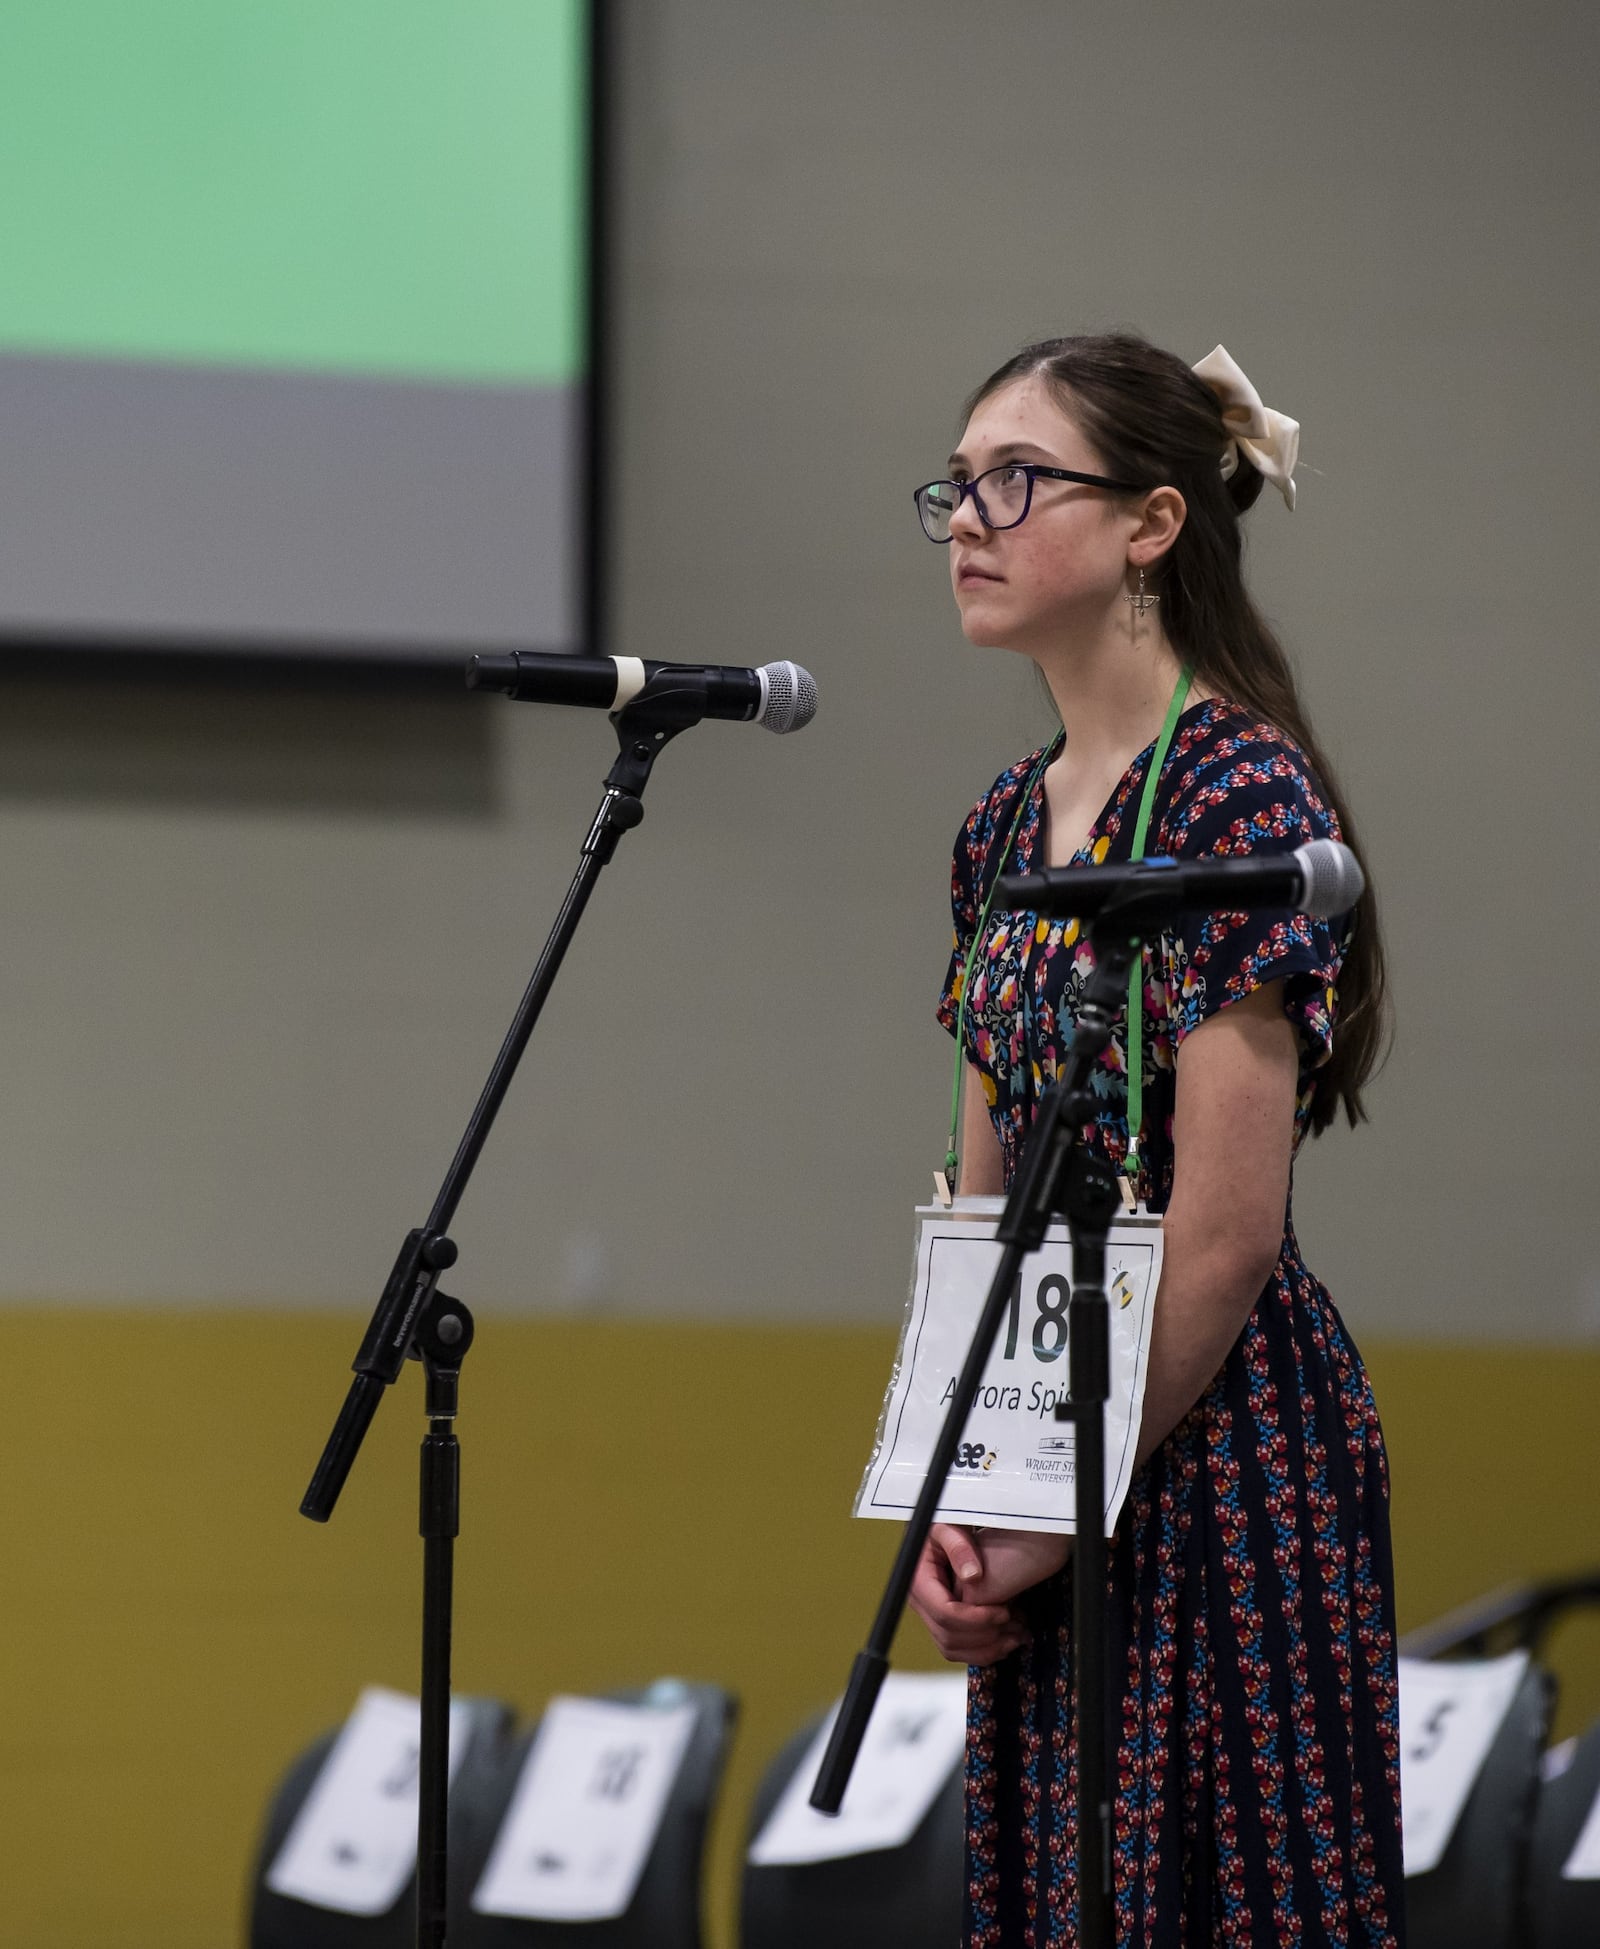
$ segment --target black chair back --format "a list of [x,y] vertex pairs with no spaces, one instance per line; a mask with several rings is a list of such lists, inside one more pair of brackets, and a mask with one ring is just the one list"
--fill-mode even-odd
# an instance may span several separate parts
[[[964,1864],[963,1778],[960,1766],[954,1769],[910,1840],[901,1847],[802,1865],[754,1865],[747,1860],[742,1874],[741,1949],[932,1949],[953,1949],[961,1934]],[[746,1841],[755,1839],[810,1747],[823,1720],[819,1716],[788,1741],[764,1775],[755,1798]]]
[[1547,1673],[1532,1664],[1522,1678],[1445,1851],[1434,1869],[1406,1880],[1408,1949],[1526,1949],[1527,1931],[1524,1903],[1528,1857],[1553,1688]]
[[[702,1949],[704,1938],[701,1889],[706,1834],[725,1764],[737,1707],[733,1696],[717,1686],[666,1680],[649,1687],[607,1694],[619,1703],[693,1703],[696,1718],[656,1839],[627,1911],[615,1919],[577,1923],[479,1914],[470,1907],[538,1727],[533,1726],[502,1747],[492,1768],[480,1769],[460,1803],[460,1846],[452,1855],[448,1928],[451,1949]],[[452,1848],[457,1827],[457,1802],[452,1801]]]
[[1541,1787],[1530,1856],[1529,1908],[1533,1949],[1578,1949],[1578,1945],[1600,1944],[1600,1880],[1564,1880],[1561,1873],[1600,1794],[1600,1725],[1599,1721],[1580,1737],[1568,1768]]
[[[249,1949],[414,1949],[416,1941],[416,1880],[414,1872],[392,1908],[380,1916],[353,1915],[316,1907],[269,1889],[265,1878],[339,1734],[337,1728],[320,1737],[290,1764],[272,1798],[252,1874],[248,1934]],[[464,1813],[473,1800],[479,1780],[496,1772],[511,1732],[513,1716],[509,1708],[496,1700],[459,1700],[470,1710],[467,1746],[452,1782],[447,1841],[453,1855],[465,1838]]]

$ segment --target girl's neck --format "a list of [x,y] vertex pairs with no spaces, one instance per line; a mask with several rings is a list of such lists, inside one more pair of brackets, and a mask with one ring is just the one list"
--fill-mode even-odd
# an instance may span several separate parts
[[[1147,617],[1136,631],[1090,644],[1033,653],[1066,731],[1074,768],[1121,769],[1158,734],[1179,679],[1181,662],[1161,630]],[[1201,685],[1192,685],[1188,702],[1198,702],[1206,693]]]

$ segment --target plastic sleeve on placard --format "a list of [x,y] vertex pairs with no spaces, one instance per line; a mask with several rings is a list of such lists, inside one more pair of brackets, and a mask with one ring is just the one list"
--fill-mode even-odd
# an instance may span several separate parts
[[874,1471],[887,1439],[887,1423],[890,1404],[894,1398],[905,1356],[907,1339],[914,1316],[923,1222],[928,1214],[918,1209],[911,1270],[904,1311],[890,1373],[878,1415],[872,1447],[852,1507],[852,1515],[860,1515]]

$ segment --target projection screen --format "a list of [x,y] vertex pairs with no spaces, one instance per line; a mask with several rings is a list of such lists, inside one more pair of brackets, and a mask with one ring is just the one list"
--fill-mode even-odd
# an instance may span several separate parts
[[282,646],[308,659],[354,650],[401,662],[489,646],[583,649],[591,208],[591,6],[575,0],[8,0],[0,21],[0,179],[6,202],[0,277],[0,645],[205,646],[223,651]]

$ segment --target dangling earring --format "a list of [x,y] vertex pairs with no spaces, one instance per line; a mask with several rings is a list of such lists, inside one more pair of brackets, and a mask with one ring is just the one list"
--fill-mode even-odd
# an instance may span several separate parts
[[1146,592],[1145,571],[1142,566],[1138,572],[1138,584],[1137,593],[1125,594],[1124,599],[1133,605],[1139,617],[1143,617],[1147,610],[1159,603],[1160,595]]

